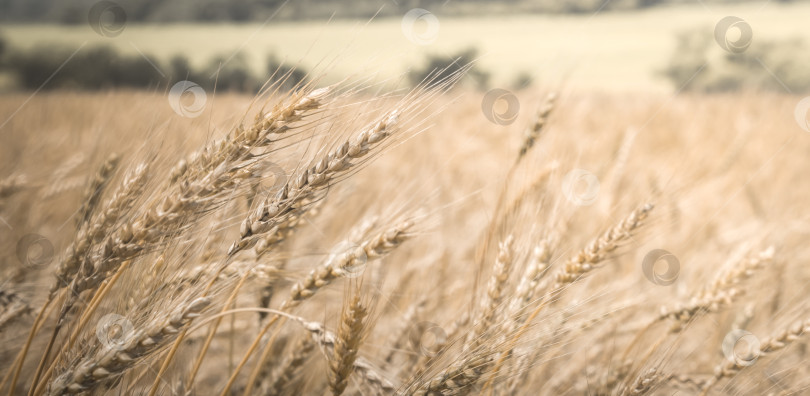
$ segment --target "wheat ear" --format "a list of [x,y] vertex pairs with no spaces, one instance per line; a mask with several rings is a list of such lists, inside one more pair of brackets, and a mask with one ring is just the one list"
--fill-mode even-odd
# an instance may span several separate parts
[[471,354],[460,363],[451,367],[422,385],[411,394],[418,396],[464,395],[472,391],[472,387],[488,369],[492,363],[492,358],[484,354],[476,353]]
[[355,295],[348,307],[343,313],[334,348],[332,358],[329,363],[329,387],[334,396],[338,396],[342,394],[347,386],[349,377],[354,370],[354,365],[363,336],[365,325],[365,320],[369,310],[361,303],[359,295]]
[[119,219],[131,209],[135,201],[141,194],[145,185],[148,168],[146,164],[140,164],[126,177],[116,192],[106,203],[103,210],[92,221],[81,228],[76,237],[67,250],[56,271],[56,280],[50,291],[50,298],[53,298],[54,293],[72,282],[85,258],[94,244],[99,242],[111,229]]
[[121,348],[105,347],[92,357],[85,358],[73,365],[71,369],[57,377],[50,386],[50,394],[58,395],[67,393],[72,394],[89,392],[108,379],[122,374],[136,365],[167,344],[210,304],[210,298],[198,298],[181,306],[169,319],[160,320],[145,328],[125,335]]
[[512,264],[513,257],[514,253],[513,249],[514,237],[510,235],[500,244],[493,272],[487,288],[487,297],[483,303],[481,311],[479,315],[474,322],[474,327],[465,349],[475,349],[482,341],[482,337],[487,330],[492,326],[496,318],[496,315],[503,301],[507,282]]
[[[386,394],[393,394],[396,389],[395,385],[383,377],[375,370],[373,365],[363,358],[358,356],[353,363],[353,367],[354,373],[360,375],[362,380],[369,385],[379,393]],[[300,323],[303,327],[318,344],[325,350],[334,350],[338,339],[338,336],[332,332],[328,331],[322,323],[307,321],[299,317],[290,316],[288,317]]]
[[514,329],[515,325],[521,323],[521,313],[542,290],[540,290],[543,277],[547,274],[550,263],[553,248],[556,244],[557,237],[548,236],[539,242],[534,248],[531,255],[520,282],[516,290],[515,295],[510,305],[509,311],[516,320],[505,323],[505,330],[509,331]]
[[567,261],[565,265],[559,270],[553,278],[554,282],[551,292],[546,294],[509,342],[494,367],[493,374],[484,386],[484,390],[491,387],[497,374],[518,341],[527,330],[530,324],[539,313],[563,291],[565,286],[572,284],[594,269],[607,258],[607,255],[619,247],[621,243],[627,241],[643,223],[653,209],[653,205],[648,203],[630,213],[625,219],[588,244],[583,250]]
[[694,318],[707,312],[717,312],[720,308],[730,305],[733,301],[744,293],[744,289],[739,287],[745,280],[749,278],[758,270],[772,261],[774,256],[774,248],[770,247],[755,255],[744,259],[725,274],[716,278],[710,285],[702,290],[686,304],[669,308],[663,306],[657,320],[669,319],[674,321],[670,331],[675,332],[679,331]]
[[653,208],[653,204],[647,204],[634,211],[624,220],[587,245],[587,247],[565,263],[562,269],[555,274],[553,290],[558,291],[581,278],[594,269],[607,258],[608,254],[612,252],[624,242],[630,239],[633,234],[643,223]]
[[[282,303],[280,310],[287,310],[296,306],[305,300],[311,297],[321,288],[326,286],[336,279],[344,276],[351,271],[363,271],[362,265],[367,261],[380,258],[389,253],[410,237],[409,231],[414,224],[410,221],[404,221],[361,242],[358,246],[351,248],[332,257],[318,268],[312,271],[302,280],[294,284],[290,292],[290,298]],[[252,373],[245,394],[249,393],[270,351],[271,346],[268,342],[260,356],[258,362]],[[254,345],[262,337],[274,322],[275,318],[268,321],[254,341]],[[362,234],[374,223],[364,222],[352,234]]]
[[344,276],[350,271],[356,270],[367,260],[372,260],[380,258],[391,252],[412,236],[409,232],[413,226],[413,221],[404,221],[363,241],[357,246],[342,252],[312,271],[303,279],[297,282],[292,286],[289,299],[282,304],[282,311],[296,306],[305,300],[310,298],[320,289],[328,285],[334,280]]
[[187,160],[183,160],[171,171],[169,188],[146,204],[135,219],[123,225],[120,230],[106,238],[99,251],[89,255],[84,277],[74,280],[73,290],[77,293],[97,286],[100,281],[110,275],[122,261],[133,258],[154,245],[168,243],[171,239],[166,236],[177,236],[184,225],[188,226],[189,219],[196,220],[198,216],[219,205],[228,194],[238,188],[242,180],[253,177],[253,167],[263,159],[262,155],[252,154],[253,149],[270,147],[274,141],[269,136],[287,133],[308,114],[321,107],[329,91],[328,87],[296,94],[290,103],[278,106],[266,114],[257,116],[257,120],[247,129],[237,128],[231,136],[211,144],[193,155]]
[[627,390],[626,394],[633,395],[641,395],[649,393],[661,380],[663,377],[656,368],[651,368],[642,375],[638,377],[631,387]]
[[[398,246],[409,237],[408,231],[412,225],[411,221],[406,221],[390,229],[381,233],[361,244],[361,246],[338,255],[333,262],[328,262],[317,270],[312,271],[303,281],[295,284],[291,290],[290,299],[282,303],[281,311],[297,306],[300,302],[309,298],[318,290],[335,279],[344,275],[354,266],[362,262],[361,256],[369,260],[382,257]],[[231,374],[227,384],[221,393],[224,395],[236,381],[236,377],[257,347],[261,339],[276,321],[279,316],[273,316],[256,336],[247,351]],[[261,366],[270,350],[270,345],[267,345],[261,355],[259,362],[251,376],[255,379]],[[252,386],[254,380],[248,382],[248,387]]]
[[[784,330],[775,336],[766,339],[760,343],[758,350],[753,351],[751,358],[757,359],[779,351],[785,348],[795,341],[799,340],[802,336],[810,330],[810,318],[792,326]],[[717,382],[725,378],[731,378],[747,367],[749,367],[755,363],[755,360],[739,359],[727,359],[715,369],[714,375],[703,387],[700,395],[706,395]]]
[[[357,161],[365,156],[394,132],[398,121],[398,112],[395,110],[390,112],[368,129],[361,132],[355,137],[346,141],[335,149],[316,160],[312,166],[305,169],[285,184],[276,195],[265,200],[253,213],[249,214],[240,227],[240,239],[230,247],[229,255],[254,246],[260,239],[266,243],[262,250],[268,249],[285,238],[288,232],[297,225],[304,200],[314,200],[315,194],[326,189],[332,180],[347,173]],[[266,238],[275,234],[276,238]]]
[[117,154],[113,153],[108,158],[102,165],[94,176],[85,193],[84,198],[76,219],[76,225],[77,229],[81,229],[83,225],[90,220],[90,217],[98,204],[103,193],[110,180],[118,166],[120,158]]
[[548,121],[549,116],[554,107],[557,97],[556,93],[550,93],[546,98],[538,111],[532,124],[528,127],[524,133],[524,138],[519,151],[517,162],[519,162],[534,145]]

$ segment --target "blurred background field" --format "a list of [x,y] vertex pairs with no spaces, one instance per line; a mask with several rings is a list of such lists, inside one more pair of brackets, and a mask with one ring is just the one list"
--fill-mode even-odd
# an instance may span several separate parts
[[[756,75],[754,87],[802,91],[810,85],[809,73],[795,61],[808,53],[805,42],[810,41],[810,30],[805,29],[810,2],[757,1],[740,3],[692,2],[628,9],[597,1],[594,9],[584,7],[581,12],[520,14],[517,7],[508,15],[489,2],[479,2],[477,12],[468,11],[471,2],[419,3],[439,18],[440,28],[433,44],[421,46],[408,41],[402,30],[400,7],[388,2],[376,2],[377,18],[358,15],[352,19],[345,19],[349,5],[331,7],[335,17],[323,16],[317,7],[294,2],[284,5],[274,17],[260,13],[241,23],[212,17],[212,22],[186,21],[159,24],[155,15],[142,22],[128,12],[126,27],[118,37],[104,37],[92,31],[84,19],[75,24],[54,24],[45,11],[35,24],[5,22],[0,32],[6,43],[5,54],[41,52],[52,56],[41,74],[27,88],[34,88],[80,45],[83,51],[108,45],[123,56],[130,56],[140,62],[139,72],[152,73],[147,79],[162,80],[173,73],[172,61],[180,56],[209,79],[221,64],[251,74],[250,88],[232,84],[241,90],[251,91],[269,77],[267,59],[306,71],[329,64],[326,82],[334,82],[349,75],[377,73],[380,79],[398,79],[410,70],[423,68],[429,56],[451,59],[464,50],[475,50],[476,69],[489,76],[483,85],[518,89],[532,82],[561,86],[567,89],[618,92],[672,92],[681,87],[703,62],[712,65],[701,72],[708,76],[727,66],[716,59],[726,55],[714,42],[712,35],[715,23],[728,14],[743,18],[755,32],[747,69],[735,73],[738,77],[750,72]],[[701,35],[703,42],[710,44],[705,56],[699,54],[702,43],[679,48],[679,38],[689,33]],[[19,88],[20,79],[8,70],[15,67],[5,62],[4,90]],[[784,54],[757,51],[767,45],[778,46]],[[674,64],[684,70],[666,74]],[[221,87],[228,88],[227,80],[220,75]],[[49,43],[62,51],[44,50]],[[308,10],[313,16],[308,19],[302,10]],[[762,69],[757,58],[771,70]],[[747,84],[731,84],[734,89]],[[685,60],[695,64],[682,65]]]

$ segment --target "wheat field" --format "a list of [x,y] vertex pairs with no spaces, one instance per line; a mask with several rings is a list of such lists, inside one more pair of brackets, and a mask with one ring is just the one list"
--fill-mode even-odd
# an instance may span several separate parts
[[[402,35],[401,18],[376,18],[372,21],[348,20],[271,21],[267,23],[221,24],[127,24],[124,35],[112,39],[96,34],[85,25],[23,24],[8,23],[0,28],[0,32],[10,46],[29,49],[43,43],[53,43],[66,48],[77,48],[84,43],[89,48],[100,45],[111,45],[126,54],[137,56],[144,54],[157,64],[179,54],[189,58],[192,65],[203,66],[214,56],[242,56],[254,72],[264,71],[267,54],[276,54],[280,59],[308,70],[323,62],[323,58],[342,57],[327,77],[335,82],[356,71],[370,69],[388,78],[394,78],[410,68],[420,67],[426,55],[438,54],[448,56],[466,48],[479,49],[478,65],[492,75],[492,84],[508,87],[520,73],[530,73],[536,81],[554,85],[564,80],[567,88],[616,92],[671,92],[673,87],[659,72],[666,67],[676,46],[678,33],[698,29],[710,32],[719,19],[731,14],[743,17],[755,30],[755,42],[798,38],[810,41],[806,23],[810,3],[799,1],[757,1],[728,4],[721,1],[680,1],[640,11],[600,13],[595,17],[589,13],[557,15],[519,14],[504,16],[485,15],[461,17],[445,14],[443,7],[428,7],[440,17],[440,29],[435,42],[428,46],[415,45]],[[776,74],[784,78],[774,64],[770,65]],[[4,87],[0,73],[0,90]]]
[[773,94],[693,95],[573,93],[553,87],[536,87],[516,93],[521,108],[514,122],[502,122],[503,111],[482,109],[482,92],[452,88],[455,76],[406,91],[384,92],[366,79],[278,92],[273,86],[259,98],[230,94],[211,97],[199,118],[183,118],[173,111],[163,94],[139,92],[9,94],[1,97],[0,196],[2,283],[0,287],[0,391],[15,394],[275,395],[280,394],[434,395],[593,394],[804,394],[808,388],[807,340],[810,306],[806,293],[810,212],[807,208],[810,136],[793,116],[799,97]]

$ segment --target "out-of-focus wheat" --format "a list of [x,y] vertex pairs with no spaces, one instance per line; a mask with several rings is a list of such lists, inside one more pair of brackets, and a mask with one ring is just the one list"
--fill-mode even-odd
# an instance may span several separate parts
[[[146,105],[166,98],[134,93],[76,99],[89,109],[103,104],[119,111],[79,120],[35,97],[9,124],[0,155],[20,150],[20,164],[0,174],[0,226],[4,283],[0,284],[0,390],[12,394],[197,393],[288,394],[547,394],[768,393],[770,385],[759,380],[777,372],[786,391],[800,393],[807,387],[803,347],[810,305],[804,293],[807,219],[803,197],[810,186],[800,177],[810,143],[792,135],[793,120],[783,120],[781,109],[796,104],[786,97],[676,97],[670,106],[660,98],[572,94],[562,105],[552,96],[520,92],[521,103],[538,103],[538,113],[522,115],[513,126],[491,125],[480,113],[480,96],[466,90],[457,102],[446,92],[457,77],[427,83],[408,93],[375,96],[353,84],[316,88],[316,82],[287,92],[269,91],[271,106],[246,123],[232,119],[247,107],[246,98],[224,95],[210,125],[234,125],[226,135],[213,139],[201,123],[158,111],[153,116],[184,134],[138,134],[145,110],[124,105],[134,97]],[[51,131],[67,128],[85,142],[97,122],[119,126],[121,136],[143,144],[140,150],[121,153],[119,141],[98,143],[99,156],[80,145],[53,138]],[[562,191],[566,173],[585,168],[601,183],[594,205],[583,205]],[[736,361],[726,356],[725,338],[741,333],[769,334],[752,353],[761,361]],[[770,127],[768,134],[748,133],[728,148],[730,119],[741,111]],[[662,261],[647,269],[646,253],[664,248],[678,258],[677,279],[659,280]],[[101,335],[108,314],[119,319],[123,330]],[[45,109],[58,115],[59,126],[28,113]],[[49,155],[34,162],[29,147],[48,147]],[[34,260],[50,250],[62,252],[46,260]],[[272,176],[279,189],[262,187]],[[801,322],[780,331],[777,323]],[[20,238],[29,231],[45,237]]]

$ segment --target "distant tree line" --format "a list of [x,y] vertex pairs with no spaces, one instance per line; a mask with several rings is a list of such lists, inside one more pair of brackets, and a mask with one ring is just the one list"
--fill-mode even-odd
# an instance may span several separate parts
[[[71,48],[54,44],[41,44],[28,49],[10,48],[4,39],[0,36],[0,73],[9,75],[15,86],[5,88],[28,90],[50,90],[61,89],[84,90],[101,90],[118,88],[151,89],[160,90],[182,80],[192,81],[207,90],[257,93],[266,84],[270,83],[284,90],[293,88],[310,77],[304,68],[288,66],[272,54],[266,57],[264,71],[255,72],[242,54],[213,56],[205,65],[196,67],[184,56],[178,54],[164,63],[148,55],[120,53],[115,47],[106,45],[80,48]],[[429,80],[443,80],[465,68],[465,82],[474,88],[487,89],[490,75],[476,64],[471,63],[477,58],[477,51],[472,47],[450,55],[428,55],[421,64],[411,68],[407,76],[412,87]],[[531,84],[530,78],[523,76],[522,89]]]
[[239,54],[233,57],[217,56],[210,59],[204,67],[195,67],[182,55],[175,56],[167,62],[161,62],[152,57],[136,54],[130,55],[121,53],[112,46],[101,46],[81,48],[67,48],[63,45],[44,44],[25,50],[10,48],[0,37],[0,72],[10,75],[16,89],[37,90],[67,89],[86,90],[99,90],[117,88],[162,89],[178,81],[190,80],[208,90],[231,91],[255,93],[268,81],[290,88],[305,80],[307,75],[303,69],[290,67],[282,63],[273,55],[267,57],[265,70],[259,73],[253,71],[244,57]]
[[660,73],[670,81],[675,90],[711,93],[728,92],[743,90],[766,91],[797,94],[810,92],[810,70],[807,66],[810,62],[810,49],[804,41],[798,38],[778,40],[757,40],[735,52],[722,49],[706,28],[683,32],[678,35],[676,47],[667,65]]

